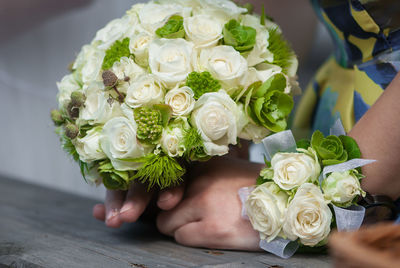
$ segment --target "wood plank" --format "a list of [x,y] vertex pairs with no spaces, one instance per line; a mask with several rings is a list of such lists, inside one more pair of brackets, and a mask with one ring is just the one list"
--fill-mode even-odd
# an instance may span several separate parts
[[154,225],[142,222],[127,224],[120,229],[109,229],[102,223],[92,218],[91,210],[96,201],[69,194],[0,177],[0,267],[28,267],[33,268],[56,267],[137,267],[141,268],[152,267],[269,267],[273,266],[292,267],[330,267],[330,258],[325,255],[307,255],[299,254],[289,260],[284,260],[267,253],[256,252],[222,251],[186,247],[176,244],[173,240],[158,233]]

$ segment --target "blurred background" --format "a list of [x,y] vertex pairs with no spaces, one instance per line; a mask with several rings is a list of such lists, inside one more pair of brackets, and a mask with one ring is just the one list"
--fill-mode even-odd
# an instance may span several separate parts
[[[121,17],[132,5],[145,0],[57,0],[12,0],[14,1],[0,1],[0,176],[29,182],[102,200],[105,191],[102,186],[97,188],[86,184],[80,174],[78,166],[61,148],[50,117],[50,110],[57,107],[56,97],[57,91],[56,83],[66,74],[69,63],[73,61],[83,45],[90,42],[97,31],[113,18]],[[315,27],[304,29],[297,29],[296,23],[280,22],[281,17],[276,19],[300,56],[299,77],[300,85],[304,89],[318,67],[328,56],[332,48],[329,37],[323,26],[317,23]],[[262,161],[263,148],[259,146],[251,146],[251,161]],[[312,50],[306,51],[301,47],[297,47],[293,41],[303,37],[310,40]],[[275,9],[266,12],[274,17]],[[289,3],[294,0],[283,0]]]

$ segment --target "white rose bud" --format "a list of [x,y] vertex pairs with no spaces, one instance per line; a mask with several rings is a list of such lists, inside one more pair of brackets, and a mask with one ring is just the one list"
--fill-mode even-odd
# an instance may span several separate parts
[[293,241],[299,238],[302,244],[308,246],[314,246],[326,239],[330,232],[330,227],[332,218],[332,214],[320,190],[316,185],[309,183],[305,183],[299,187],[293,199],[289,204],[283,226],[283,232],[287,238]]
[[84,162],[88,163],[106,158],[106,156],[103,152],[100,147],[100,138],[101,128],[97,127],[88,131],[86,135],[82,138],[77,138],[76,141],[76,149],[79,155],[80,160]]
[[359,179],[354,175],[352,171],[346,171],[344,172],[333,172],[322,182],[321,186],[324,193],[325,199],[339,205],[343,205],[352,201],[356,196],[361,195],[365,195],[365,192],[361,188]]
[[208,47],[215,46],[222,37],[222,32],[223,26],[220,21],[214,19],[208,15],[194,15],[196,16],[186,18],[184,21],[184,26],[186,34],[188,40],[193,42],[197,47],[203,48]]
[[132,38],[131,38],[129,46],[131,53],[133,53],[134,54],[136,63],[142,66],[148,66],[148,49],[149,45],[154,38],[152,35],[145,31],[141,31]]
[[192,65],[191,61],[193,49],[193,43],[185,41],[184,39],[163,39],[154,40],[149,46],[149,65],[152,73],[168,86],[171,88],[176,86],[176,84],[185,80],[187,76],[192,70]]
[[290,190],[299,186],[307,182],[313,182],[317,180],[321,172],[321,168],[316,154],[314,150],[310,151],[312,155],[311,157],[309,153],[298,152],[300,153],[277,153],[272,157],[271,162],[271,168],[273,169],[274,173],[273,179],[275,183],[285,190]]
[[114,63],[111,69],[114,74],[116,75],[119,80],[118,89],[121,92],[126,93],[130,83],[136,79],[145,72],[144,69],[137,65],[134,61],[134,60],[126,57],[122,57],[120,60]]
[[201,96],[196,103],[192,113],[191,122],[197,128],[201,135],[203,140],[206,153],[211,156],[216,155],[223,155],[228,153],[228,144],[236,144],[237,138],[239,114],[240,112],[236,104],[225,91],[222,90],[218,92],[207,93]]
[[84,105],[80,110],[79,120],[82,121],[87,122],[90,124],[103,124],[113,117],[121,115],[121,110],[119,104],[114,101],[111,105],[108,101],[108,98],[102,90],[103,86],[101,82],[99,83],[93,83],[89,86],[84,88],[84,91],[86,98]]
[[288,201],[288,195],[272,182],[267,182],[256,187],[251,193],[245,204],[246,211],[254,229],[260,232],[260,238],[265,239],[269,242],[273,240],[280,232],[282,227],[285,213]]
[[105,27],[101,29],[97,32],[93,42],[100,41],[101,41],[101,43],[98,47],[103,50],[105,50],[109,48],[114,42],[122,38],[131,26],[132,28],[132,23],[129,21],[133,18],[129,16],[124,16],[124,17],[112,20]]
[[135,81],[131,83],[127,91],[127,94],[125,99],[125,103],[131,107],[136,108],[145,105],[158,104],[162,102],[164,98],[164,90],[162,85],[158,79],[152,74],[148,74],[140,77]]
[[182,129],[178,127],[173,128],[168,130],[164,130],[162,135],[161,142],[161,146],[162,148],[169,156],[174,157],[182,156],[185,151],[185,149],[182,143],[184,135]]
[[82,78],[82,82],[87,85],[93,82],[102,80],[100,74],[104,57],[105,57],[105,52],[96,48],[92,46],[85,46],[83,50],[84,52],[84,58],[81,70]]
[[185,86],[181,88],[177,87],[173,89],[168,92],[167,93],[165,97],[165,104],[169,105],[172,109],[172,115],[175,116],[182,116],[190,114],[190,113],[193,109],[195,104],[194,93],[189,87]]
[[218,80],[220,80],[228,91],[228,93],[232,93],[232,89],[236,89],[240,84],[241,79],[246,73],[248,69],[247,63],[246,59],[242,57],[240,53],[231,46],[227,46],[223,45],[207,49],[201,49],[196,68],[198,68],[198,71],[203,71],[207,70]]
[[75,79],[72,73],[68,75],[64,76],[61,81],[57,83],[57,86],[59,91],[57,96],[60,108],[63,108],[65,104],[69,102],[70,100],[71,93],[75,91],[80,90],[81,88],[77,81]]
[[185,7],[175,4],[162,4],[162,5],[154,3],[150,3],[143,6],[138,13],[139,19],[143,27],[150,32],[155,32],[158,28],[163,26],[167,19],[173,15],[179,15],[184,18],[190,16],[191,12],[191,8]]
[[100,140],[100,144],[103,151],[111,161],[114,168],[121,171],[132,170],[138,169],[142,163],[119,160],[122,159],[137,158],[145,156],[149,151],[150,148],[146,148],[139,144],[136,136],[137,126],[135,122],[124,117],[116,117],[108,121],[108,122],[104,125]]

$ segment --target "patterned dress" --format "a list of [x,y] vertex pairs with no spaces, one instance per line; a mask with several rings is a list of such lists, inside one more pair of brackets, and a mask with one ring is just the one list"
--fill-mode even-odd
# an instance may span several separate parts
[[294,129],[302,129],[321,130],[325,135],[329,134],[329,130],[337,118],[341,118],[346,131],[350,130],[353,126],[374,103],[400,70],[400,0],[311,0],[318,17],[324,23],[333,39],[335,47],[334,55],[320,68],[315,77],[306,90],[296,112],[293,124]]

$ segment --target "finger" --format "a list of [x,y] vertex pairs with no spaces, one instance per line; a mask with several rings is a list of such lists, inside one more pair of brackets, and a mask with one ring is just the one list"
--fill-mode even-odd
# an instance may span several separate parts
[[108,227],[117,228],[121,226],[122,222],[119,218],[119,213],[125,198],[126,193],[125,191],[113,190],[107,190],[106,193],[105,207],[106,211],[106,224]]
[[101,221],[105,221],[105,208],[104,204],[96,204],[93,208],[92,215],[93,213],[93,217]]
[[173,236],[175,231],[182,226],[191,222],[200,220],[200,213],[193,208],[195,207],[190,205],[191,201],[187,199],[179,203],[177,207],[171,210],[167,211],[162,211],[158,214],[156,223],[158,230],[162,233],[166,235]]
[[158,198],[157,205],[160,209],[165,210],[170,210],[177,206],[178,204],[182,199],[184,191],[184,185],[180,185],[175,187],[174,187],[160,191]]
[[139,183],[133,183],[128,191],[127,195],[122,207],[119,215],[119,219],[123,222],[135,222],[139,218],[146,208],[152,197],[153,191],[147,191],[147,188],[143,184]]

